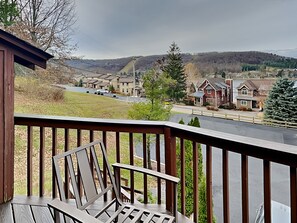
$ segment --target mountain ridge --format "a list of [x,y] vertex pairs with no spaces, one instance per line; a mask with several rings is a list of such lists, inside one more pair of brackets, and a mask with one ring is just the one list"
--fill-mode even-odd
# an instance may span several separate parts
[[[229,52],[209,52],[192,54],[186,53],[182,53],[182,58],[185,65],[189,63],[193,64],[198,67],[199,72],[204,73],[213,73],[219,71],[236,72],[240,72],[243,64],[260,65],[268,61],[275,62],[284,60],[289,59],[297,63],[297,59],[291,57],[287,57],[281,56],[271,52],[249,51],[231,51]],[[131,57],[126,57],[114,59],[79,59],[67,60],[66,63],[70,67],[87,70],[96,73],[119,73],[123,71],[127,73],[132,72],[131,62],[134,58],[138,58],[135,62],[135,68],[137,72],[144,72],[153,67],[156,61],[166,56],[166,54],[159,55],[155,55]]]

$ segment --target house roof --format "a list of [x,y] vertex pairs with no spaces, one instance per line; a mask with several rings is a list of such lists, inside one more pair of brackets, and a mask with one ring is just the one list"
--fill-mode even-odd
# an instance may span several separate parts
[[133,83],[134,79],[133,81],[133,78],[120,78],[119,81],[121,83]]
[[117,77],[114,75],[110,75],[108,76],[104,79],[108,80],[112,80]]
[[91,79],[93,80],[88,80],[88,82],[86,83],[93,84],[94,84],[98,82],[99,83],[101,82],[97,80],[95,80]]
[[203,97],[204,93],[203,91],[198,91],[196,92],[195,92],[189,95],[190,96],[192,97],[199,98]]
[[14,60],[15,62],[32,69],[34,69],[36,65],[43,68],[46,68],[46,61],[51,58],[53,58],[53,56],[38,48],[32,45],[25,41],[20,39],[13,35],[5,31],[0,29],[0,44],[2,44],[12,50],[14,55]]
[[254,80],[247,80],[240,84],[237,88],[237,89],[241,89],[244,85],[245,86],[250,90],[270,90],[275,82],[277,80],[271,79],[256,79]]
[[209,79],[205,79],[198,87],[198,88],[202,88],[200,87],[207,81],[215,90],[219,90],[223,89],[230,88],[230,86],[226,84],[224,79],[222,78],[207,78]]
[[104,87],[109,85],[109,83],[105,82],[100,82],[99,85],[100,87]]
[[92,75],[88,75],[89,78],[100,78],[106,74],[93,73]]

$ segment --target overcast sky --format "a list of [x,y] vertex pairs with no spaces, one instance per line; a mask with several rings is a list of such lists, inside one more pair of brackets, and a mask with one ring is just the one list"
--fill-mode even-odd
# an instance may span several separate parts
[[76,0],[77,20],[73,41],[77,43],[78,49],[75,54],[87,58],[114,58],[132,56],[162,54],[166,53],[171,43],[175,41],[183,53],[193,53],[214,51],[281,50],[292,50],[297,48],[297,0]]

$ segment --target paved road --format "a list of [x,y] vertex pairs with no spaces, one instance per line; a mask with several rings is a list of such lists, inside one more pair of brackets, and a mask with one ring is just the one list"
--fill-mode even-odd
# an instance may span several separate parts
[[[297,131],[292,129],[278,128],[271,127],[247,123],[201,116],[199,118],[201,127],[218,131],[245,136],[283,143],[297,146]],[[230,211],[231,222],[241,222],[241,170],[240,155],[230,152],[229,157]],[[249,202],[250,214],[250,222],[254,221],[256,215],[256,211],[263,201],[263,169],[261,160],[253,158],[249,158],[249,190],[250,198]],[[272,174],[271,178],[272,184],[272,199],[284,204],[289,205],[289,168],[278,164],[272,164]],[[221,150],[217,148],[213,148],[213,191],[214,211],[217,218],[217,222],[223,222],[222,213],[223,208],[222,199],[222,159]],[[177,114],[172,117],[170,121],[178,122],[182,117],[186,124],[194,116],[189,114]],[[136,148],[136,154],[141,157],[142,157],[141,147]],[[161,156],[164,163],[164,145],[161,145],[162,151]],[[203,144],[203,154],[205,158],[205,147]],[[152,148],[152,157],[154,160],[155,154]]]

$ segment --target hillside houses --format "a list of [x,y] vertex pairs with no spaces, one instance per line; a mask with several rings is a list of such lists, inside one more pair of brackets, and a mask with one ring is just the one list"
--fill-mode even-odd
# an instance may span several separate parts
[[83,87],[90,88],[108,90],[112,87],[114,91],[125,95],[136,95],[139,96],[143,90],[142,89],[142,80],[136,80],[135,87],[136,91],[135,94],[134,93],[134,81],[133,77],[125,75],[105,74],[93,74],[86,77],[85,76],[82,80]]

